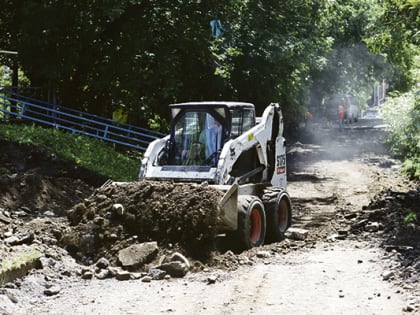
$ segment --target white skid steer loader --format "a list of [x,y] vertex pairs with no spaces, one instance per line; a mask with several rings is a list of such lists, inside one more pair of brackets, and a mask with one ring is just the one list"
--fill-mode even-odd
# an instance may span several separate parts
[[172,117],[170,134],[163,138],[153,141],[147,149],[141,163],[139,180],[166,181],[205,184],[225,192],[219,204],[220,208],[217,220],[217,230],[227,236],[233,242],[234,246],[243,250],[262,245],[266,242],[280,241],[291,223],[292,203],[286,189],[286,158],[283,134],[283,117],[279,104],[271,103],[260,118],[256,119],[254,104],[239,102],[190,102],[169,105]]

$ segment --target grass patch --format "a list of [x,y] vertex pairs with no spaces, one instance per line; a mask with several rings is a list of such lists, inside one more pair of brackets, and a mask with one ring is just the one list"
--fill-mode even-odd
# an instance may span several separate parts
[[113,145],[97,139],[93,139],[80,134],[74,134],[56,129],[39,127],[34,125],[0,125],[0,138],[17,142],[23,144],[28,144],[39,147],[64,159],[75,163],[80,166],[88,169],[116,181],[133,181],[137,180],[140,163],[141,153],[136,153],[129,156],[117,151]]
[[0,272],[3,272],[9,270],[16,270],[20,268],[27,263],[30,262],[34,261],[42,256],[41,252],[35,249],[31,249],[21,253],[16,256],[7,258],[2,261],[1,264]]

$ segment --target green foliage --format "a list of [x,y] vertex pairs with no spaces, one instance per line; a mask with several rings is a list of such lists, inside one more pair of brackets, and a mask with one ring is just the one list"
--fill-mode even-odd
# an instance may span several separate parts
[[[18,51],[18,63],[34,86],[40,86],[56,93],[58,99],[66,106],[110,117],[116,108],[124,107],[128,113],[128,122],[165,130],[169,116],[167,104],[180,101],[197,100],[243,100],[255,103],[259,112],[270,102],[281,102],[286,115],[297,115],[310,104],[318,103],[327,95],[340,92],[354,94],[364,101],[368,98],[374,81],[386,79],[393,88],[408,91],[413,81],[409,71],[413,60],[413,44],[418,44],[419,6],[417,0],[360,0],[322,1],[300,0],[286,3],[272,0],[222,0],[218,1],[162,0],[137,1],[133,0],[72,2],[23,0],[19,1],[6,0],[2,5],[0,47]],[[209,22],[216,18],[221,20],[226,33],[216,40],[211,34]],[[10,62],[0,55],[1,61]]]
[[414,81],[411,70],[416,56],[418,52],[415,47],[419,45],[420,39],[419,33],[420,17],[420,2],[416,0],[386,0],[379,2],[381,5],[381,15],[376,19],[376,23],[369,28],[369,36],[365,37],[365,41],[373,53],[382,55],[393,67],[392,71],[387,73],[387,79],[393,88],[400,91],[409,91]]
[[10,169],[9,169],[5,167],[0,167],[0,176],[6,174],[10,174]]
[[0,270],[0,274],[3,272],[10,270],[16,270],[20,268],[26,264],[31,263],[43,256],[41,252],[39,250],[32,248],[28,248],[21,252],[16,254],[15,255],[10,257],[6,257],[1,263]]
[[[12,76],[10,67],[9,67],[5,65],[0,65],[0,87],[11,86],[12,84]],[[30,85],[30,82],[26,75],[25,75],[21,69],[19,69],[18,74],[18,81],[20,86],[26,86]]]
[[407,210],[407,215],[405,216],[403,220],[404,224],[406,224],[414,222],[417,220],[417,216],[415,212],[414,212],[410,209]]
[[153,130],[169,130],[169,125],[166,120],[162,119],[162,117],[156,114],[153,117],[149,118],[148,126]]
[[404,160],[402,169],[404,173],[410,176],[411,178],[420,179],[420,158],[417,156],[412,156],[408,157]]
[[412,144],[416,144],[420,140],[418,132],[418,126],[415,125],[416,119],[420,118],[419,113],[415,107],[415,96],[413,92],[388,98],[390,99],[382,106],[383,116],[388,126],[390,133],[389,140],[393,150],[398,154],[402,156],[409,154],[412,150]]
[[44,148],[48,151],[60,157],[73,162],[80,166],[96,172],[115,181],[130,181],[137,180],[139,164],[139,160],[136,160],[116,151],[112,146],[99,140],[89,138],[79,134],[75,135],[55,129],[50,129],[33,126],[19,125],[0,125],[0,137],[15,141],[20,143],[29,144]]
[[[208,47],[209,35],[210,8],[198,1],[147,1],[63,2],[52,1],[48,2],[25,0],[16,4],[9,0],[3,8],[9,13],[0,22],[1,28],[14,35],[12,44],[19,52],[20,62],[31,79],[33,85],[46,87],[54,90],[67,106],[106,116],[110,116],[115,108],[124,105],[129,115],[129,122],[146,125],[149,119],[156,114],[167,118],[167,104],[179,99],[206,98],[215,76]],[[0,48],[7,39],[0,36]]]
[[411,177],[420,179],[420,50],[418,45],[420,40],[419,32],[420,14],[420,3],[415,0],[385,0],[383,7],[383,13],[378,21],[371,38],[367,41],[372,51],[381,53],[398,69],[395,73],[398,77],[394,82],[395,88],[408,92],[402,93],[395,92],[383,107],[384,118],[388,125],[390,130],[388,141],[392,149],[404,159],[403,166],[403,171]]
[[[226,0],[215,3],[199,1],[117,1],[81,3],[73,2],[44,2],[25,0],[20,2],[6,1],[3,7],[5,13],[0,21],[3,32],[0,36],[0,46],[7,46],[19,51],[19,62],[31,80],[33,85],[47,87],[54,90],[67,106],[107,116],[117,107],[124,105],[129,115],[129,122],[146,125],[151,122],[155,128],[156,115],[168,117],[167,104],[178,101],[195,100],[240,99],[255,102],[260,110],[270,102],[279,101],[286,107],[301,106],[301,95],[311,82],[309,75],[312,68],[321,66],[325,51],[331,43],[331,39],[324,36],[327,27],[324,2],[302,1],[293,5],[285,5],[277,1],[248,1]],[[210,33],[209,21],[218,17],[227,31],[220,40],[215,40]]]
[[332,40],[331,49],[325,54],[325,64],[322,68],[313,70],[312,76],[315,83],[311,90],[312,101],[316,104],[321,104],[330,96],[337,93],[350,94],[356,97],[360,104],[365,104],[371,94],[374,83],[378,78],[387,77],[387,71],[389,71],[389,67],[385,62],[383,57],[375,54],[370,51],[365,43],[365,38],[369,36],[368,31],[375,23],[381,11],[381,9],[376,0],[364,0],[360,1],[331,1],[326,11],[328,25],[326,35]]
[[411,91],[406,93],[389,98],[387,102],[382,107],[384,119],[388,126],[389,131],[388,142],[393,150],[404,159],[403,167],[403,171],[411,177],[420,179],[420,95],[418,87],[414,87]]

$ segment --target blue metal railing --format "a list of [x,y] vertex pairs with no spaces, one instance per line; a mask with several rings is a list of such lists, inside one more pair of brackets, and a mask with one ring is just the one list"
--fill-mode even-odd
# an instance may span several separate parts
[[74,134],[81,134],[139,150],[144,152],[151,141],[164,136],[164,134],[144,128],[123,123],[116,123],[114,120],[80,111],[59,105],[53,104],[15,93],[8,90],[0,90],[0,115],[5,123],[11,118],[23,119],[31,121],[41,125],[45,125],[72,132]]

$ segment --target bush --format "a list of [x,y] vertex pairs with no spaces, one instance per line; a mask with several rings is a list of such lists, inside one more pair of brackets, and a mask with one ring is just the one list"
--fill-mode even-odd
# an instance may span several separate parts
[[416,179],[420,179],[420,90],[415,87],[410,92],[389,98],[383,106],[383,117],[388,126],[389,135],[388,138],[388,143],[393,151],[397,154],[404,160],[403,165],[403,171],[410,177]]

